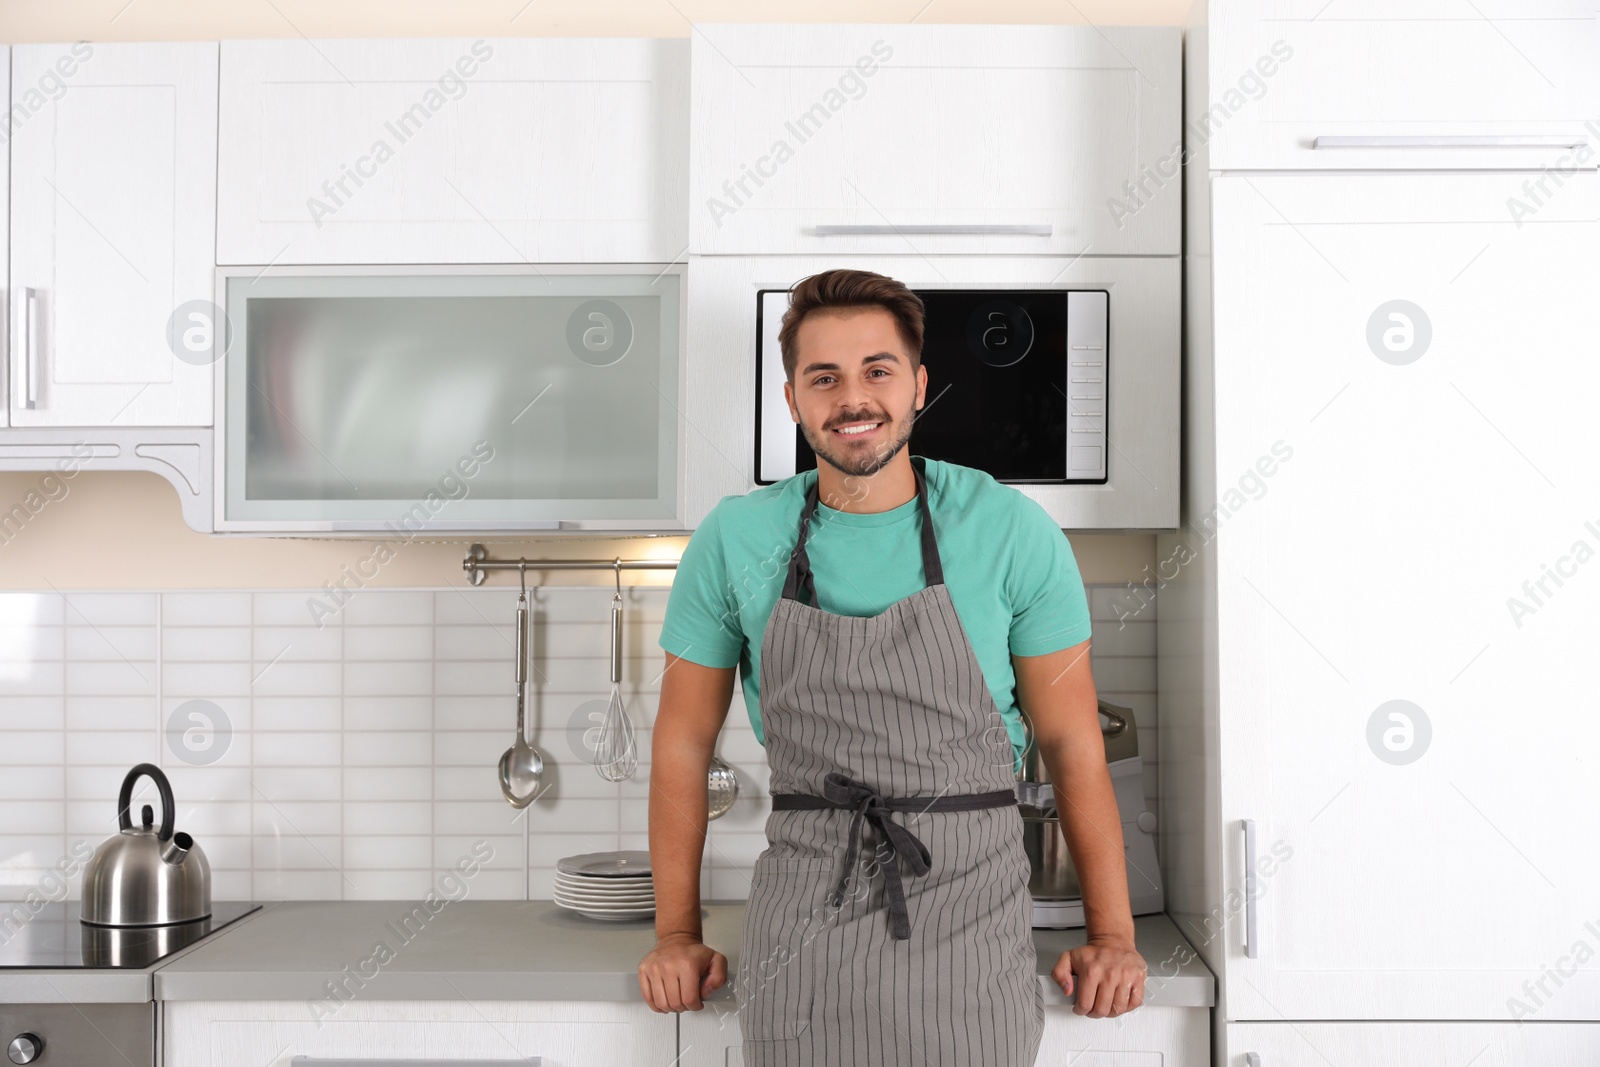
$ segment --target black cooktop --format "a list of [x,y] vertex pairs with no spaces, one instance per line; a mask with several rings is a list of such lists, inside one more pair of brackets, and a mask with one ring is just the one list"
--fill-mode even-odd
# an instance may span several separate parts
[[159,927],[102,927],[81,923],[79,902],[48,903],[34,911],[24,902],[0,904],[0,968],[102,968],[135,969],[146,967],[204,938],[263,906],[255,902],[214,902],[210,918]]

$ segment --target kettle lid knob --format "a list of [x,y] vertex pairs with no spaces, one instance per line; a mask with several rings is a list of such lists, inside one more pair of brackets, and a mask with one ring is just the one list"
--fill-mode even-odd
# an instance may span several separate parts
[[149,805],[144,805],[141,812],[143,829],[148,830],[152,828],[153,824],[153,808]]

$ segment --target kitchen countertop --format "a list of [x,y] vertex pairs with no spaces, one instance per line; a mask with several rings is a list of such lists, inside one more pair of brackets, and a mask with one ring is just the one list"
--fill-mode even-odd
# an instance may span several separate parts
[[[154,999],[172,1001],[261,1000],[319,1000],[331,995],[330,982],[342,978],[351,998],[374,1000],[562,1000],[639,1001],[637,966],[654,941],[654,918],[621,922],[591,920],[548,901],[451,901],[432,916],[416,902],[393,900],[365,902],[286,902],[270,905],[154,971]],[[1135,919],[1137,945],[1148,966],[1146,1005],[1208,1008],[1214,1004],[1215,980],[1168,917],[1156,915]],[[701,909],[704,941],[728,957],[730,980],[710,1000],[733,1000],[731,976],[736,974],[745,900],[706,902]],[[1060,953],[1085,941],[1084,930],[1033,930],[1046,1005],[1068,1002],[1049,975]]]

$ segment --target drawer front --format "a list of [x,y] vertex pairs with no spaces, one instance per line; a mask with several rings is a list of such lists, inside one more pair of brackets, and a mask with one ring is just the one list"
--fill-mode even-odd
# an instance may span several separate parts
[[513,1002],[343,1001],[319,1000],[312,1002],[182,1002],[165,1004],[164,1063],[169,1067],[216,1067],[246,1063],[260,1067],[289,1067],[296,1056],[378,1065],[400,1061],[434,1065],[496,1061],[518,1063],[537,1057],[552,1067],[657,1067],[674,1059],[676,1043],[676,1016],[656,1013],[642,1004],[595,1002]]
[[691,252],[727,254],[939,253],[1104,254],[1173,255],[1180,251],[1181,40],[1178,28],[1101,28],[1058,26],[780,26],[698,25],[692,46]]
[[[1205,1008],[1184,1008],[1149,1004],[1114,1020],[1098,1020],[1076,1015],[1068,1006],[1047,1007],[1035,1067],[1196,1067],[1207,1062],[1210,1036],[1210,1010]],[[749,1061],[743,1056],[743,1040],[732,996],[708,998],[704,1010],[680,1014],[680,1067],[744,1067]],[[1050,983],[1042,978],[1049,998]]]
[[1531,1064],[1583,1064],[1600,1062],[1600,1024],[1569,1023],[1397,1022],[1350,1023],[1286,1022],[1274,1023],[1229,1024],[1220,1028],[1224,1052],[1214,1060],[1219,1067],[1296,1067],[1307,1064],[1469,1064],[1473,1067],[1524,1067]]
[[218,262],[225,265],[371,263],[669,262],[685,247],[683,212],[687,171],[687,41],[624,39],[230,41],[223,43],[218,202]]
[[1205,142],[1214,169],[1595,168],[1600,135],[1600,25],[1593,0],[1344,0],[1330,7],[1326,0],[1215,0],[1209,10],[1209,89],[1205,112],[1190,102],[1189,143]]

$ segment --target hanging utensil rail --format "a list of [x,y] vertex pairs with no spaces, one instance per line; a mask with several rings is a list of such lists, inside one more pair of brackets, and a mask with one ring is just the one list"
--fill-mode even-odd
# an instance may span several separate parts
[[524,558],[491,560],[484,544],[472,544],[464,557],[463,568],[471,585],[476,586],[483,584],[490,570],[599,570],[610,569],[619,573],[623,570],[675,570],[678,564],[677,560],[626,560],[616,557],[608,560],[596,559],[528,559]]

